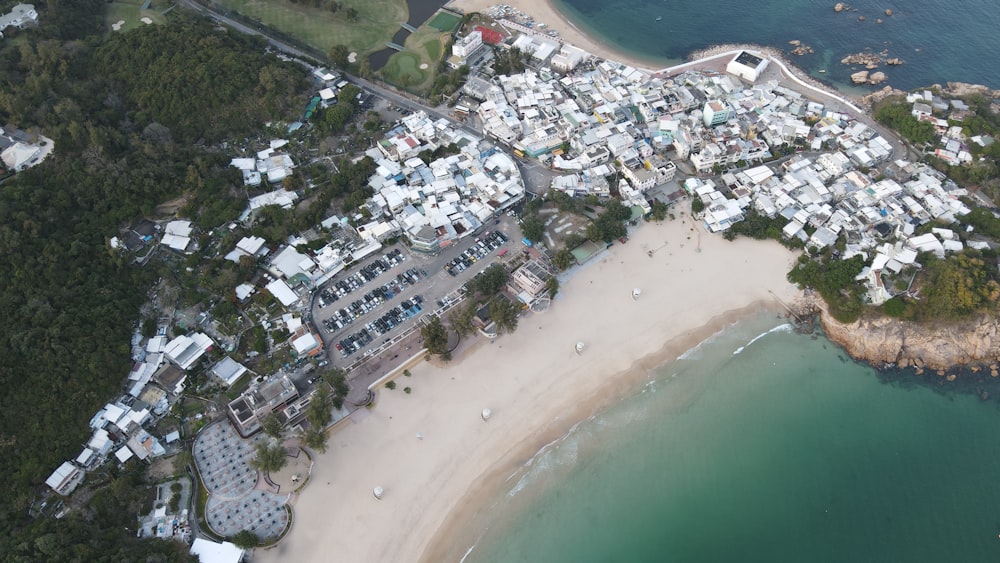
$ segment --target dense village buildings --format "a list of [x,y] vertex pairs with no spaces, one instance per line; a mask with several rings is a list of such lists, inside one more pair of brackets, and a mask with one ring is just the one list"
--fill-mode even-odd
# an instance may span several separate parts
[[[877,304],[892,296],[882,282],[882,271],[898,273],[903,265],[913,265],[912,250],[959,251],[962,245],[943,232],[910,239],[918,226],[931,220],[949,220],[970,210],[958,199],[967,193],[930,168],[900,160],[891,143],[858,117],[838,111],[774,80],[762,80],[769,58],[744,51],[731,58],[724,73],[689,70],[667,77],[607,61],[596,61],[564,76],[543,65],[514,76],[499,76],[488,85],[478,84],[464,92],[480,101],[477,112],[487,135],[510,147],[516,155],[536,158],[567,174],[554,178],[550,187],[577,196],[609,197],[615,191],[626,203],[648,209],[648,190],[673,180],[680,162],[694,175],[682,183],[686,192],[706,204],[701,218],[708,231],[720,233],[752,213],[788,219],[783,236],[801,239],[809,248],[824,249],[843,237],[848,243],[844,259],[862,253],[869,265],[860,278],[868,284],[870,301]],[[964,105],[945,102],[927,93],[911,95],[915,116],[932,122],[944,138],[936,155],[951,163],[969,162],[967,142],[992,143],[992,139],[962,140],[960,129],[933,115],[934,110],[961,112]]]
[[[518,168],[512,159],[489,142],[453,127],[445,120],[431,120],[423,111],[406,116],[370,153],[379,167],[368,183],[376,193],[367,204],[374,221],[362,228],[380,241],[387,236],[401,235],[406,237],[415,251],[433,253],[477,232],[489,221],[524,198],[525,190]],[[449,155],[426,161],[420,157],[441,150]]]

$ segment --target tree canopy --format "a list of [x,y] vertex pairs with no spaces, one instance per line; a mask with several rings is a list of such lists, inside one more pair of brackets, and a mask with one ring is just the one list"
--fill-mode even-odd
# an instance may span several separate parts
[[881,123],[895,130],[913,143],[925,143],[935,140],[935,128],[930,122],[920,121],[912,115],[910,106],[898,100],[893,100],[882,104],[875,110],[875,119]]
[[[292,115],[306,73],[265,53],[262,41],[217,30],[214,24],[173,11],[168,25],[145,26],[125,33],[104,35],[104,2],[92,0],[47,1],[40,28],[25,31],[19,42],[0,41],[0,122],[43,133],[55,141],[55,151],[46,161],[0,183],[0,312],[5,321],[0,328],[0,410],[0,468],[5,476],[0,493],[0,536],[20,543],[2,545],[0,552],[25,560],[135,560],[140,554],[164,554],[166,560],[187,560],[186,555],[142,541],[103,520],[24,521],[36,487],[63,461],[75,457],[88,436],[88,421],[119,389],[130,366],[129,338],[147,291],[158,272],[126,266],[130,258],[110,249],[106,241],[132,220],[152,215],[157,204],[184,195],[195,220],[217,224],[238,214],[246,199],[231,197],[240,185],[224,157],[192,144],[245,136],[263,125],[264,120]],[[55,546],[61,553],[47,554]]]
[[447,330],[444,326],[439,317],[433,316],[430,321],[421,328],[421,335],[424,340],[424,347],[431,353],[447,359],[448,352],[448,337]]
[[288,462],[288,458],[284,448],[279,442],[264,441],[256,444],[256,457],[249,462],[255,468],[263,472],[268,473],[280,471]]

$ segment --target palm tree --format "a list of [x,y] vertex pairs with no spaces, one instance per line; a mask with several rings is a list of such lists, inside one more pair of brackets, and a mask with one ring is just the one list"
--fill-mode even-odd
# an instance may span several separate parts
[[519,310],[510,300],[502,296],[498,296],[490,302],[489,309],[489,313],[491,320],[495,323],[498,334],[512,333],[517,327]]

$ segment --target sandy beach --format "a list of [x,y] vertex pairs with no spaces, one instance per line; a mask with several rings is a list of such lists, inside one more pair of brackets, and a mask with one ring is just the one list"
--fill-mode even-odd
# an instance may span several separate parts
[[547,0],[452,0],[446,6],[466,13],[477,12],[486,13],[490,7],[500,4],[508,5],[533,18],[537,22],[546,24],[550,28],[558,31],[561,39],[602,58],[649,70],[653,70],[664,65],[656,65],[653,61],[646,60],[624,53],[598,41],[585,34],[571,23]]
[[[742,316],[765,307],[783,312],[775,296],[792,303],[800,293],[784,279],[795,255],[776,243],[741,239],[731,243],[679,219],[641,226],[626,245],[618,244],[574,273],[547,312],[523,316],[517,332],[490,342],[482,338],[459,358],[441,367],[426,361],[412,369],[412,377],[399,377],[397,390],[380,390],[375,408],[361,410],[332,432],[327,453],[318,456],[311,479],[294,505],[293,529],[277,547],[256,552],[255,561],[320,561],[347,560],[373,562],[458,561],[474,540],[464,528],[503,486],[505,480],[546,444],[564,435],[578,422],[639,387],[654,367],[672,359]],[[372,498],[375,485],[385,489],[383,500]],[[485,423],[480,416],[484,407],[492,409],[492,418]],[[580,356],[573,349],[578,340],[587,344]],[[643,289],[638,301],[630,297],[634,286]]]

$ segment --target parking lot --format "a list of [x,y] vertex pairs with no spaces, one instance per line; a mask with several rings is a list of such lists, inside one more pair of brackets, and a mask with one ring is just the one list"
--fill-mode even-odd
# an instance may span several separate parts
[[422,315],[439,307],[440,301],[494,261],[497,257],[522,249],[520,232],[514,217],[503,216],[478,235],[464,239],[434,255],[414,254],[400,244],[383,250],[382,254],[364,261],[361,266],[339,275],[319,289],[312,313],[315,324],[321,333],[330,363],[335,366],[343,367],[370,354],[372,350],[384,344],[406,329],[414,326]]
[[[468,248],[457,257],[447,263],[444,268],[447,273],[453,277],[466,270],[479,261],[488,257],[493,251],[498,249],[508,241],[508,237],[499,231],[488,231],[485,235],[476,239],[476,243]],[[506,252],[503,249],[499,252]]]

